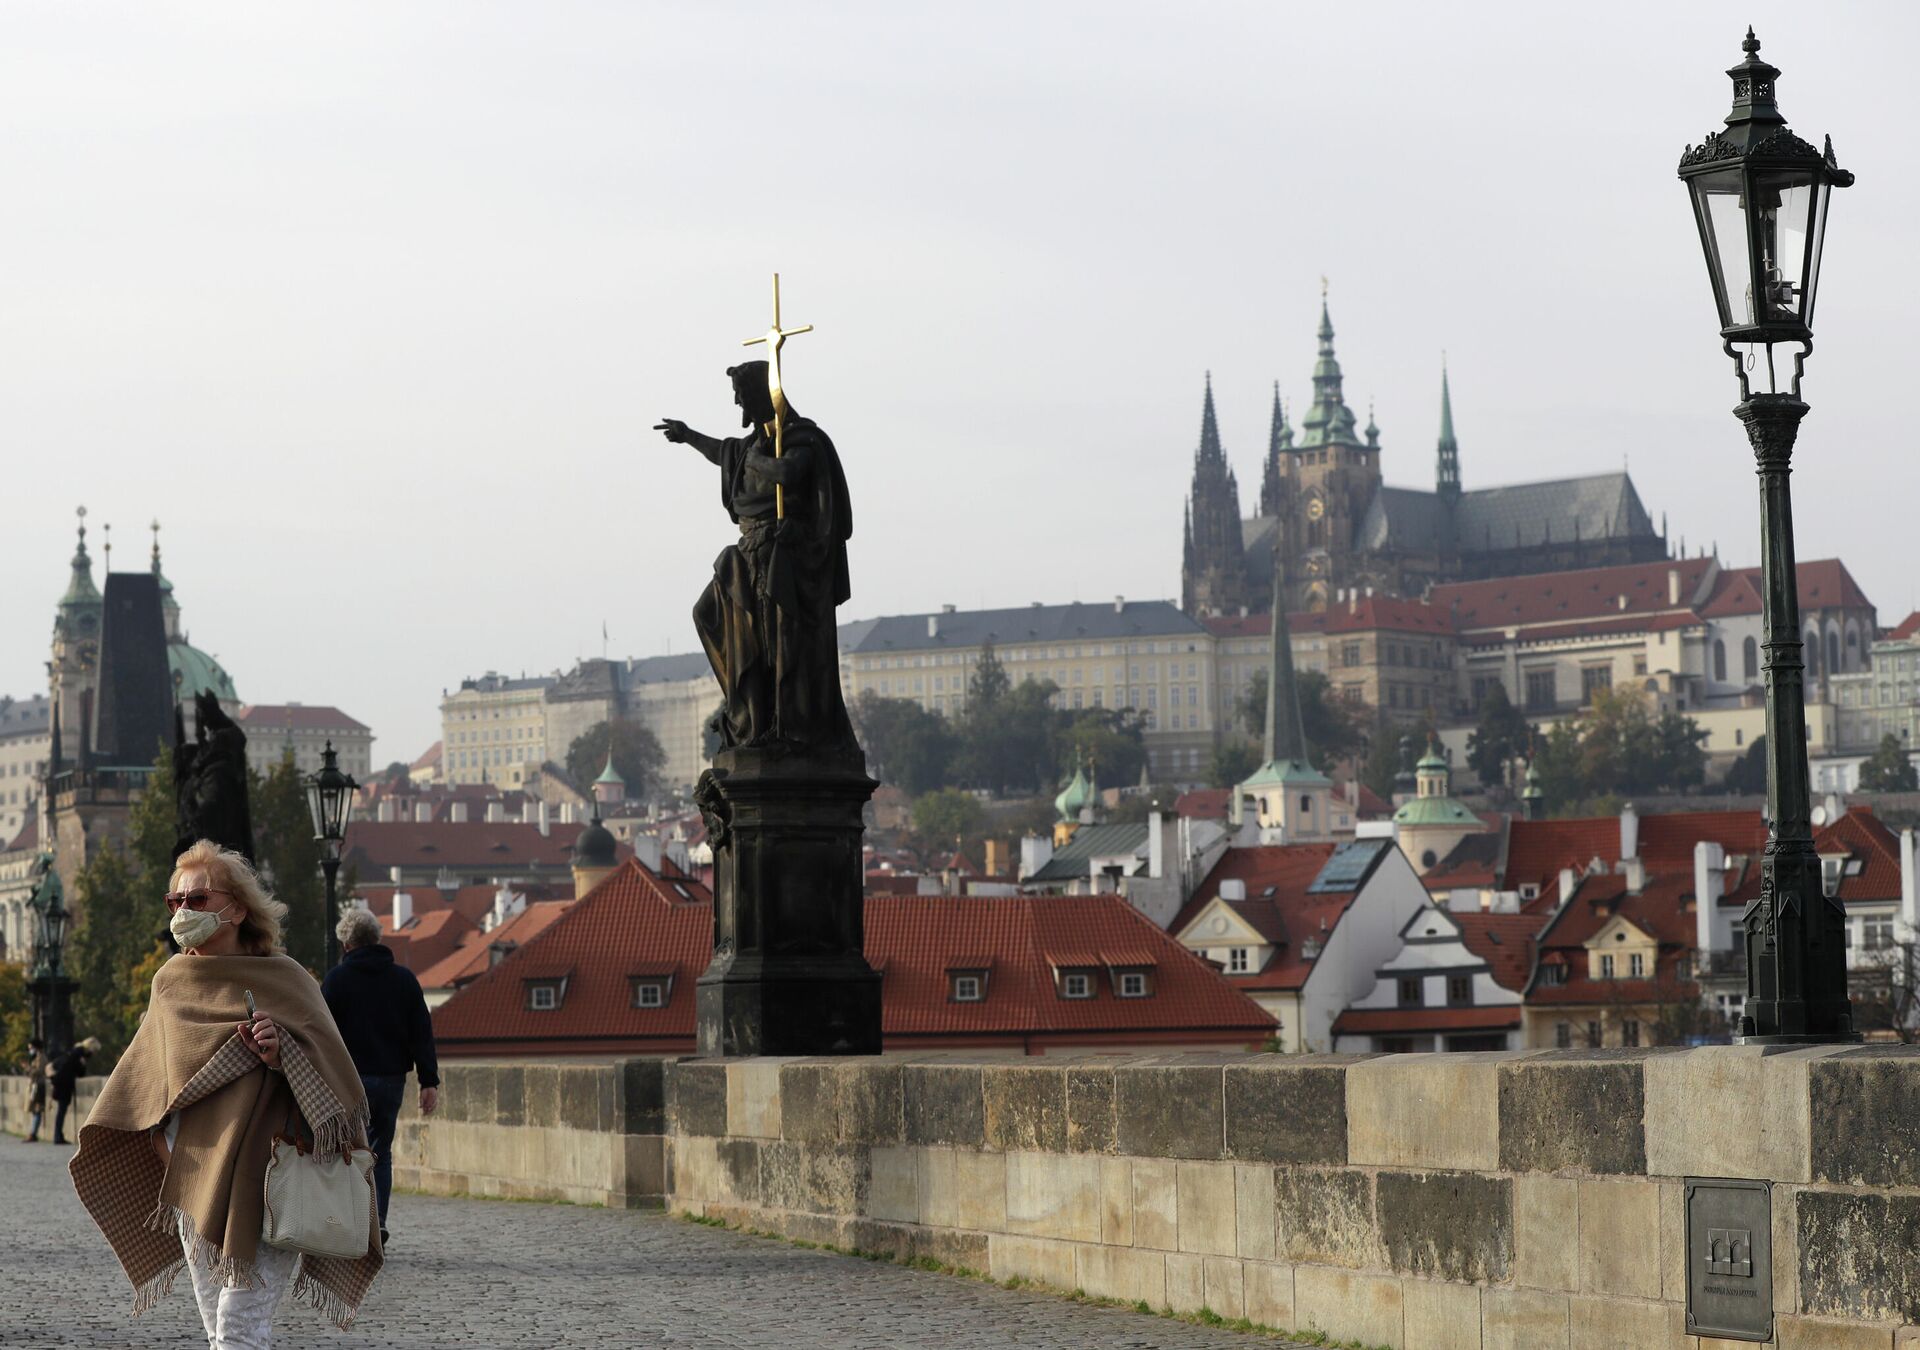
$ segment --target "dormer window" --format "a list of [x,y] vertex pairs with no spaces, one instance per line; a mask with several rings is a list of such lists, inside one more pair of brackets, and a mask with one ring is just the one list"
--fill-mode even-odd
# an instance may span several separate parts
[[1068,999],[1090,999],[1093,995],[1093,980],[1091,974],[1084,972],[1065,972],[1061,978],[1061,996]]
[[984,1000],[984,976],[977,972],[956,974],[951,977],[951,991],[953,1002],[975,1002]]
[[630,1006],[635,1009],[657,1009],[665,1007],[670,997],[671,977],[661,976],[635,976],[629,978],[630,996]]
[[1141,998],[1148,997],[1151,991],[1147,973],[1140,971],[1120,972],[1117,978],[1117,993],[1120,998]]
[[1541,968],[1541,977],[1542,983],[1548,986],[1562,986],[1566,984],[1568,976],[1568,967],[1563,963],[1557,962],[1543,964]]
[[1247,947],[1233,947],[1228,950],[1227,973],[1247,973],[1250,969],[1250,953]]
[[528,981],[528,1009],[534,1011],[554,1011],[559,1009],[562,1003],[564,992],[564,981],[560,980]]

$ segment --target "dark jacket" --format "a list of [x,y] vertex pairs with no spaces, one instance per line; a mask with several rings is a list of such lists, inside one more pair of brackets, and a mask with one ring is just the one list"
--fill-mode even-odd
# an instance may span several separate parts
[[403,1076],[410,1070],[417,1071],[420,1087],[438,1087],[439,1081],[430,1016],[417,980],[411,971],[397,964],[390,948],[379,944],[349,950],[322,982],[322,992],[355,1065],[362,1076]]
[[48,1075],[55,1101],[69,1102],[74,1098],[77,1079],[84,1075],[89,1052],[77,1046],[64,1053],[55,1060]]

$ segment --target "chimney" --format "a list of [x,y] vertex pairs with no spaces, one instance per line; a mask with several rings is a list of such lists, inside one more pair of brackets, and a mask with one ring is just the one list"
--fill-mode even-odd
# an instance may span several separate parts
[[1163,821],[1161,812],[1157,808],[1149,811],[1148,822],[1148,876],[1153,879],[1163,878],[1164,858]]
[[450,804],[449,813],[449,820],[454,823],[466,823],[468,819],[468,806],[464,801],[456,801]]
[[376,818],[379,823],[390,823],[394,821],[395,805],[391,799],[384,798],[378,803]]
[[1638,859],[1638,830],[1639,824],[1637,808],[1629,801],[1622,808],[1620,818],[1620,858],[1623,863]]
[[397,888],[402,884],[403,870],[399,865],[394,865],[389,868],[389,876],[391,884]]
[[1348,589],[1347,597],[1350,616],[1357,615],[1358,609],[1358,599],[1359,597],[1357,588]]
[[1696,843],[1694,854],[1694,889],[1696,900],[1696,946],[1700,952],[1706,953],[1721,949],[1721,938],[1717,922],[1719,902],[1724,893],[1725,850],[1721,844],[1710,840],[1702,840]]
[[927,637],[932,638],[939,636],[939,616],[934,614],[927,615]]
[[1676,568],[1670,568],[1668,574],[1668,602],[1670,606],[1679,606],[1681,599],[1681,571]]
[[1024,880],[1041,870],[1052,858],[1052,840],[1044,836],[1027,836],[1020,839],[1020,862],[1018,879]]
[[570,825],[575,823],[575,808],[572,802],[564,802],[561,807],[561,824]]
[[639,833],[633,838],[633,846],[636,859],[645,867],[657,875],[661,868],[662,848],[660,840],[655,834]]
[[1114,610],[1117,614],[1124,613],[1125,600],[1123,595],[1116,595],[1114,599]]
[[392,927],[397,932],[410,922],[413,916],[413,908],[410,894],[401,890],[395,890],[392,899]]
[[1578,883],[1578,876],[1573,868],[1562,868],[1559,873],[1558,882],[1558,898],[1559,904],[1564,905],[1570,901]]
[[429,823],[432,818],[432,809],[430,803],[423,801],[416,801],[414,809],[414,823]]
[[1643,859],[1636,857],[1622,860],[1628,893],[1637,895],[1643,891],[1645,883],[1645,865]]
[[1218,892],[1219,899],[1229,901],[1244,901],[1246,897],[1246,885],[1244,879],[1236,878],[1222,879]]
[[487,803],[485,817],[487,823],[504,823],[505,817],[505,807],[502,801],[495,800]]
[[540,834],[545,837],[549,834],[551,822],[549,804],[543,800],[538,803],[537,816],[537,822]]
[[1901,914],[1908,930],[1908,941],[1920,941],[1920,873],[1916,869],[1916,838],[1914,829],[1909,827],[1901,831],[1898,845],[1901,881]]

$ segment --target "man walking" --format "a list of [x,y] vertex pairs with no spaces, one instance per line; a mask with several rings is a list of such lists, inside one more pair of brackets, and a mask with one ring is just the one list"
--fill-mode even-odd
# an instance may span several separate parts
[[410,970],[396,963],[392,950],[381,943],[379,920],[368,911],[354,906],[340,919],[336,931],[344,950],[343,960],[324,977],[322,992],[363,1082],[370,1111],[370,1143],[375,1155],[375,1182],[383,1245],[387,1239],[387,1218],[392,1178],[391,1151],[408,1071],[418,1072],[421,1113],[431,1115],[437,1106],[439,1081],[430,1018],[418,981]]
[[37,1142],[44,1115],[47,1093],[47,1072],[49,1065],[45,1042],[36,1036],[28,1041],[28,1058],[20,1066],[28,1080],[28,1100],[27,1111],[30,1118],[30,1129],[23,1142]]
[[65,1135],[65,1123],[76,1094],[78,1079],[84,1076],[89,1058],[100,1051],[101,1043],[98,1038],[90,1036],[56,1058],[47,1072],[55,1105],[53,1140],[55,1144],[64,1145],[70,1143]]

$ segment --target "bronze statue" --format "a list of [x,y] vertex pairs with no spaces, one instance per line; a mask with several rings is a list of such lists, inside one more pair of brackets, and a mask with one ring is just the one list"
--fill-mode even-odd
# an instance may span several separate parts
[[690,444],[720,469],[722,503],[741,531],[739,541],[724,548],[714,563],[714,578],[694,607],[693,619],[722,690],[724,705],[720,727],[725,745],[778,748],[837,757],[859,754],[840,688],[835,610],[850,594],[846,544],[852,530],[851,507],[844,475],[833,442],[815,422],[794,413],[775,392],[768,361],[750,361],[727,369],[747,436],[721,439],[701,434],[677,419],[665,419],[655,426],[672,442]]
[[195,740],[188,742],[178,705],[175,709],[174,781],[178,837],[174,851],[176,855],[204,837],[253,859],[254,843],[250,819],[245,732],[225,714],[212,690],[201,690],[195,695],[196,723]]

